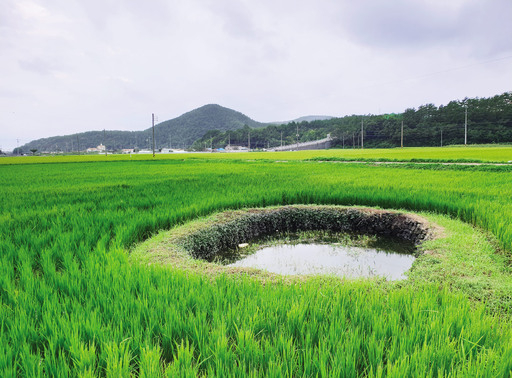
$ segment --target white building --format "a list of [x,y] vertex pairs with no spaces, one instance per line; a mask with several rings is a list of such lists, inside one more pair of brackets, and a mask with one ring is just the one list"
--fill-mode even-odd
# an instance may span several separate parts
[[101,144],[94,148],[90,148],[86,149],[86,152],[90,153],[91,152],[99,152],[97,153],[103,152],[107,149],[106,148],[104,145]]

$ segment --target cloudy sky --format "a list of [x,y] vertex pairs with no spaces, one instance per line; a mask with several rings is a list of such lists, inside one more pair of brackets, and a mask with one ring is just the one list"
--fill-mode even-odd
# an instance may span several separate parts
[[486,97],[512,90],[512,0],[258,0],[1,0],[0,8],[0,148],[8,150],[37,138],[92,130],[141,130],[150,126],[153,111],[162,122],[210,102],[240,111],[259,122],[286,120],[312,114],[339,116],[357,114],[398,112],[427,103],[441,104],[466,97]]

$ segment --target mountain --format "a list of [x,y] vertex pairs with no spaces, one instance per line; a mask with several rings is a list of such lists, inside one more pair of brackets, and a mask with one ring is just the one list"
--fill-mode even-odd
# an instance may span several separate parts
[[330,116],[308,115],[310,116],[306,116],[293,119],[290,121],[285,121],[267,122],[267,125],[286,125],[293,122],[298,123],[304,122],[323,121],[335,118]]
[[175,142],[179,145],[183,144],[188,147],[196,140],[200,138],[207,132],[211,130],[229,131],[242,128],[246,125],[252,128],[257,128],[266,126],[266,124],[257,122],[239,112],[214,104],[209,104],[184,114],[174,119],[163,122],[159,124],[155,127],[155,132],[161,139],[161,143],[167,146],[169,143],[169,137],[171,137],[171,144],[175,146]]
[[[189,147],[196,140],[202,137],[207,131],[212,130],[228,131],[242,128],[246,125],[252,128],[258,128],[266,126],[266,124],[257,122],[237,111],[214,104],[209,104],[186,113],[176,118],[155,125],[155,140],[157,148],[168,147]],[[103,144],[110,150],[129,148],[151,149],[152,128],[141,131],[92,131],[69,135],[44,138],[32,141],[20,147],[21,152],[27,153],[32,149],[36,149],[41,152],[46,151],[72,151],[83,150]]]
[[304,116],[293,120],[287,123],[295,122],[297,123],[304,122],[310,122],[320,120],[329,120],[333,118],[335,118],[331,116],[319,115],[312,115],[308,116]]
[[273,125],[281,125],[288,124],[293,122],[298,123],[305,122],[309,122],[321,120],[329,120],[333,118],[335,118],[331,116],[321,115],[308,115],[310,116],[305,116],[301,117],[288,121],[284,121],[270,122],[266,124]]

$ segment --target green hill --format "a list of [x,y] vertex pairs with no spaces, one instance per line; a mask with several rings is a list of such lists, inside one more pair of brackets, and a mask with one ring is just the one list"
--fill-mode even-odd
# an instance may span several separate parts
[[[161,138],[161,144],[168,147],[170,142],[172,146],[182,146],[182,144],[186,147],[192,145],[194,141],[200,138],[206,133],[211,130],[229,131],[243,128],[246,125],[253,128],[265,127],[267,125],[255,121],[241,113],[215,104],[209,104],[194,110],[174,119],[163,122],[159,124],[155,127],[155,131]],[[147,132],[152,131],[148,128]]]
[[[263,127],[265,124],[257,122],[239,112],[214,104],[209,104],[186,113],[176,118],[159,123],[155,127],[156,148],[168,147],[172,145],[173,148],[189,147],[196,140],[200,138],[209,130],[219,130],[223,131],[240,129],[246,125],[253,128]],[[68,152],[82,150],[104,144],[109,151],[125,148],[132,148],[147,149],[151,148],[152,130],[149,128],[142,131],[92,131],[69,135],[45,138],[32,141],[20,147],[21,152],[28,153],[32,149],[36,149],[40,152],[47,151],[61,151]]]

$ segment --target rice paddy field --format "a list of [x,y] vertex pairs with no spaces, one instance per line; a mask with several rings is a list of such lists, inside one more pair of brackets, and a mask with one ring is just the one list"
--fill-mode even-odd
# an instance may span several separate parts
[[[224,160],[231,159],[235,160],[242,159],[275,160],[307,160],[370,161],[395,161],[402,162],[413,161],[436,162],[465,162],[488,163],[503,163],[512,162],[512,146],[504,145],[471,145],[467,146],[451,146],[440,148],[433,147],[419,148],[355,149],[350,148],[325,150],[313,150],[293,152],[262,152],[240,153],[193,153],[184,155],[179,153],[175,154],[157,154],[154,158],[158,160],[181,159],[217,159]],[[28,162],[35,163],[100,161],[139,160],[148,160],[148,155],[96,155],[76,156],[72,155],[66,156],[59,155],[15,157],[7,159],[0,159],[0,164],[24,164]]]
[[[0,377],[35,376],[123,377],[268,376],[313,377],[319,376],[418,377],[470,376],[510,377],[512,370],[512,165],[444,165],[436,161],[507,162],[512,159],[512,147],[484,147],[343,151],[337,150],[278,153],[158,155],[116,156],[25,157],[0,159]],[[292,280],[255,274],[236,274],[207,263],[196,266],[158,261],[147,251],[165,240],[167,230],[225,210],[291,204],[364,206],[417,212],[442,228],[445,237],[426,243],[407,281],[349,280],[330,277],[315,277]],[[336,159],[431,160],[430,164],[387,165],[327,162],[325,157]]]

